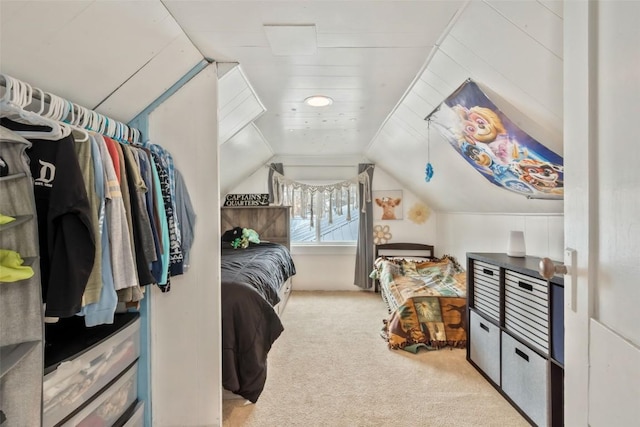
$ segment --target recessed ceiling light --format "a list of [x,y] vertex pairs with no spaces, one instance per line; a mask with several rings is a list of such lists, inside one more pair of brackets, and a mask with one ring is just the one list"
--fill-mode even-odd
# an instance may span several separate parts
[[333,102],[333,100],[326,96],[318,95],[316,96],[312,96],[305,99],[305,103],[310,106],[317,107],[322,107],[331,105]]

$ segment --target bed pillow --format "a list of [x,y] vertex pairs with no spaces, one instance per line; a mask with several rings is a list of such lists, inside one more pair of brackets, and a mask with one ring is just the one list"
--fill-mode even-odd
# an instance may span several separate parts
[[240,227],[235,227],[232,229],[228,230],[223,233],[221,240],[224,242],[232,242],[237,238],[241,238],[243,233],[243,229]]

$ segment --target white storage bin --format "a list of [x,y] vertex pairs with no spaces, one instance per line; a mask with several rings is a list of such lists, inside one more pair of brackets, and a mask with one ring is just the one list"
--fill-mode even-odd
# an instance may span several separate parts
[[140,320],[136,320],[106,340],[81,355],[75,359],[61,363],[56,370],[46,375],[44,379],[43,392],[43,426],[48,427],[54,426],[77,409],[116,377],[140,356]]
[[495,384],[500,385],[500,328],[494,324],[486,320],[471,310],[469,319],[470,337],[470,344],[469,357]]
[[502,350],[501,354],[502,370],[502,389],[509,398],[539,427],[548,426],[548,387],[547,360],[506,333],[502,331]]
[[64,427],[103,427],[113,426],[115,423],[137,399],[137,363],[128,370],[112,385],[82,410],[68,421],[63,424]]

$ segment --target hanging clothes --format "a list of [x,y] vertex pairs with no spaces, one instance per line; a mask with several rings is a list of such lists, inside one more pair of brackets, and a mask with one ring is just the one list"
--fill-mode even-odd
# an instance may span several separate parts
[[151,151],[158,169],[168,225],[170,242],[169,269],[174,271],[173,275],[182,274],[182,268],[183,258],[180,240],[180,234],[178,222],[175,214],[176,210],[175,199],[175,177],[174,179],[175,170],[171,156],[165,150],[158,146],[151,144]]
[[115,312],[117,305],[117,294],[115,288],[111,259],[111,255],[109,237],[108,219],[106,213],[106,205],[105,200],[107,188],[107,180],[97,140],[97,135],[93,134],[90,137],[92,161],[93,159],[95,191],[100,202],[98,209],[98,222],[100,227],[101,257],[101,274],[102,284],[98,301],[94,303],[85,303],[78,315],[85,316],[85,326],[90,327],[105,324],[113,324]]
[[169,248],[170,242],[168,222],[167,217],[158,169],[153,156],[148,152],[150,164],[150,168],[153,176],[153,186],[155,194],[154,201],[154,208],[157,212],[158,226],[161,244],[160,246],[161,252],[158,260],[152,264],[152,272],[156,278],[159,288],[164,292],[170,291],[170,287],[168,282],[169,278]]
[[196,219],[196,215],[192,205],[188,190],[181,173],[176,168],[175,172],[176,190],[175,200],[176,198],[176,215],[178,220],[181,238],[181,246],[183,254],[183,271],[187,271],[189,267],[190,257],[190,251],[193,244]]
[[105,139],[102,135],[94,134],[101,155],[105,176],[105,216],[108,230],[114,285],[116,290],[137,286],[136,268],[133,255],[123,199],[113,162]]
[[101,235],[99,223],[99,209],[101,202],[96,191],[95,178],[95,173],[92,155],[91,141],[79,141],[75,140],[74,146],[88,198],[91,213],[90,218],[96,247],[93,267],[85,288],[82,305],[91,304],[96,303],[100,298],[102,283],[102,250]]
[[[127,146],[121,146],[120,149],[123,155],[123,162],[125,167],[123,177],[126,175],[129,197],[130,215],[132,222],[132,231],[138,281],[141,286],[154,284],[155,280],[149,269],[150,261],[147,256],[148,250],[153,248],[153,237],[151,234],[150,224],[145,223],[146,211],[140,204],[140,199],[138,193],[145,189],[143,182],[136,164],[130,151]],[[131,288],[131,293],[119,294],[119,300],[123,302],[138,301],[142,299],[142,292],[135,288]]]
[[[56,141],[34,138],[29,138],[32,146],[27,152],[30,159],[31,172],[34,178],[34,192],[38,222],[43,299],[46,305],[45,315],[49,317],[71,317],[81,310],[83,293],[94,263],[95,243],[90,216],[91,212],[78,160],[75,153],[73,137],[70,135]],[[0,122],[3,126],[15,131],[48,132],[47,127],[19,123],[3,118]]]

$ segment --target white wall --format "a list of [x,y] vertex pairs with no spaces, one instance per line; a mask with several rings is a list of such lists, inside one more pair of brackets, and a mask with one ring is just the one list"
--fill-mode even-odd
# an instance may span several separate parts
[[217,77],[215,63],[202,71],[150,115],[149,131],[151,141],[161,145],[173,154],[175,165],[183,174],[197,216],[194,245],[192,249],[190,269],[183,275],[171,278],[171,291],[163,294],[155,287],[151,289],[151,347],[152,423],[155,427],[178,426],[221,426],[221,377],[219,282],[220,271],[218,169],[217,116]]
[[[407,189],[385,170],[377,164],[374,173],[372,187],[373,191],[386,190],[402,190],[403,199],[400,204],[395,209],[397,217],[402,212],[402,219],[394,220],[382,220],[379,218],[374,218],[374,225],[388,226],[392,237],[388,242],[411,242],[429,244],[435,245],[437,240],[436,227],[437,219],[437,213],[433,211],[427,203],[419,199],[414,193]],[[417,203],[422,203],[428,207],[431,213],[427,220],[423,224],[418,224],[409,219],[409,210]]]
[[[377,165],[373,177],[373,190],[403,190],[403,201],[395,210],[402,209],[402,220],[375,220],[374,225],[388,226],[392,236],[387,242],[414,242],[435,245],[436,256],[447,254],[455,256],[462,266],[466,266],[466,252],[506,252],[510,230],[519,230],[524,232],[527,255],[551,258],[555,260],[563,260],[564,236],[564,218],[562,214],[526,214],[452,213],[432,211],[427,221],[419,225],[409,219],[409,209],[417,202],[425,203],[393,177],[390,173]],[[292,253],[298,272],[292,284],[295,290],[353,290],[358,289],[353,283],[353,272],[355,264],[355,248],[335,247],[299,247],[293,246]],[[236,193],[267,192],[267,168],[261,168],[232,191]],[[331,268],[333,278],[329,281],[326,280],[326,268]],[[345,173],[341,168],[331,171],[329,167],[323,173]],[[284,165],[286,176],[289,169],[293,173],[302,173]]]
[[311,291],[309,290],[353,291],[361,289],[354,284],[355,256],[356,250],[355,246],[323,246],[319,247],[307,246],[292,246],[292,255],[296,268],[296,274],[293,279],[292,285],[294,290]]
[[489,214],[467,213],[439,213],[437,217],[437,242],[436,251],[438,255],[449,254],[455,256],[462,265],[466,265],[466,252],[506,252],[508,243],[509,231],[514,230],[523,231],[525,236],[526,254],[541,257],[548,257],[555,260],[563,260],[564,236],[564,215]]
[[[355,264],[355,246],[309,246],[293,245],[291,250],[297,272],[293,280],[293,289],[298,290],[356,290],[361,289],[353,284]],[[383,169],[375,167],[372,186],[373,190],[403,190],[403,201],[396,209],[402,209],[403,219],[395,220],[374,220],[374,225],[388,226],[393,237],[388,242],[412,242],[436,244],[436,213],[432,212],[427,221],[421,224],[413,223],[408,217],[409,209],[420,200],[410,191],[402,188],[401,184]],[[293,179],[322,179],[329,180],[333,176],[335,181],[350,178],[357,174],[357,160],[350,161],[349,166],[336,159],[315,159],[312,166],[292,166],[284,162],[288,160],[294,164],[305,163],[298,159],[283,159],[285,175]],[[262,167],[231,191],[231,193],[258,193],[267,192],[268,168]],[[327,280],[326,270],[331,269],[331,280]],[[323,164],[335,164],[334,168],[318,166]]]

